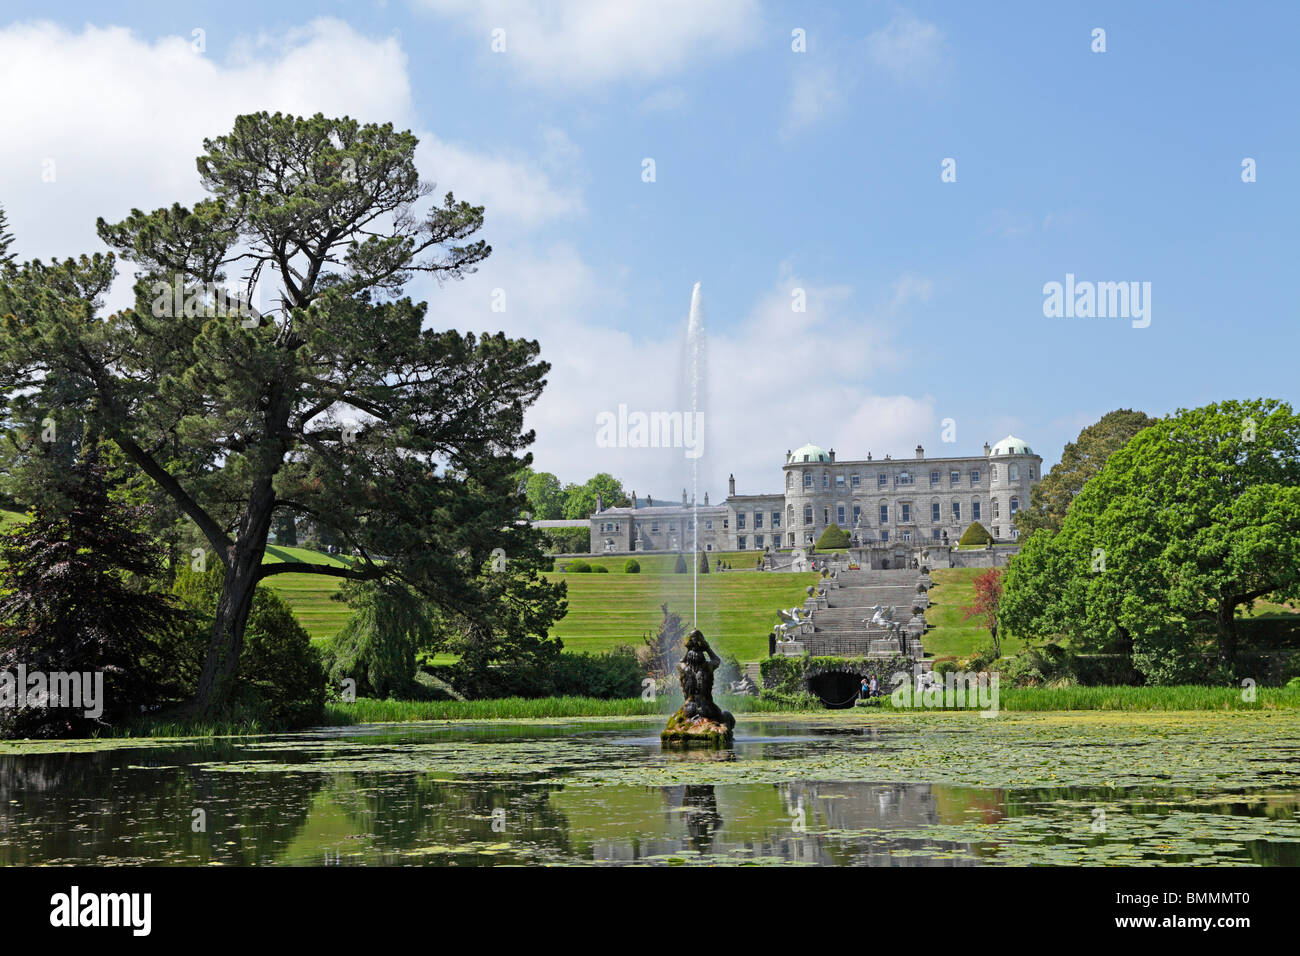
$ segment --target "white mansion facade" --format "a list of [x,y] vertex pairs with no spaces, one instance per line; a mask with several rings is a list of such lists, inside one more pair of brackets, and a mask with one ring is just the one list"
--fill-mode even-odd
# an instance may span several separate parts
[[638,499],[633,491],[631,506],[604,508],[602,502],[590,519],[591,553],[629,553],[641,551],[690,551],[697,521],[700,551],[807,549],[831,523],[848,532],[853,546],[955,544],[972,523],[979,522],[1000,542],[1015,541],[1014,514],[1029,503],[1030,488],[1040,480],[1042,459],[1023,441],[1010,435],[978,456],[927,459],[919,444],[913,459],[837,460],[835,450],[826,451],[811,443],[786,454],[781,493],[738,496],[732,476],[726,501],[718,505],[688,503],[684,490],[680,504]]

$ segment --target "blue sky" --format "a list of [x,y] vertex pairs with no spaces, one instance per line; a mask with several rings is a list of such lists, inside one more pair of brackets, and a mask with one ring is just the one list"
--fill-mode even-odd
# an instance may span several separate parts
[[[56,15],[36,3],[8,2],[0,39],[0,82],[25,92],[0,104],[0,190],[23,256],[93,251],[93,217],[200,197],[192,162],[202,136],[223,133],[236,112],[257,108],[336,112],[408,126],[422,136],[421,173],[487,208],[486,236],[496,251],[479,275],[443,289],[415,285],[437,324],[537,337],[555,369],[535,415],[537,465],[572,481],[610,470],[642,493],[676,497],[690,470],[680,451],[598,448],[594,417],[603,410],[681,408],[680,358],[692,283],[702,281],[709,346],[708,434],[700,484],[719,498],[734,471],[741,493],[777,490],[783,451],[812,439],[848,457],[974,452],[1013,431],[1052,463],[1080,428],[1117,406],[1158,414],[1223,398],[1267,395],[1296,402],[1296,251],[1300,5],[1288,3],[904,3],[782,4],[752,0],[623,3],[391,0],[387,4],[335,3],[64,4]],[[1125,320],[1044,318],[1042,286],[1070,273],[1082,280],[1150,282],[1151,326],[1138,329]],[[39,181],[45,159],[58,159],[58,182]],[[956,421],[957,443],[940,444],[943,419]],[[1257,182],[1241,182],[1243,158],[1256,160]],[[955,159],[956,182],[940,182],[941,162]],[[793,290],[806,290],[807,312],[791,311]],[[807,52],[791,50],[793,29],[806,31]],[[492,290],[505,290],[506,311],[491,311]],[[1106,30],[1106,52],[1091,51],[1096,27]],[[505,52],[490,50],[494,28],[505,30]],[[644,159],[655,160],[655,182],[642,182]]]

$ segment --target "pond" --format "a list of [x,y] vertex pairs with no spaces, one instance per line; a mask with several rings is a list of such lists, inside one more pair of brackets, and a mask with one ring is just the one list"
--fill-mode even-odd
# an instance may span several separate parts
[[971,866],[989,864],[1191,864],[1300,865],[1300,718],[1294,712],[1005,714],[986,720],[973,713],[891,714],[835,711],[816,714],[741,717],[733,750],[664,753],[657,738],[662,718],[371,725],[250,738],[0,744],[0,864],[353,865],[686,864]]

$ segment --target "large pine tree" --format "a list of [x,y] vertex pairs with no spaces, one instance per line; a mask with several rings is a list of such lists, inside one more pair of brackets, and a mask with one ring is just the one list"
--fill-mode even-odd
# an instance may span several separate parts
[[[116,272],[113,255],[24,265],[0,282],[0,393],[42,401],[51,382],[63,383],[60,398],[86,410],[96,428],[195,525],[226,575],[194,709],[211,715],[229,702],[253,592],[259,581],[287,571],[409,586],[446,614],[474,622],[476,660],[486,663],[540,639],[563,610],[563,586],[545,584],[538,535],[515,520],[525,505],[515,480],[534,435],[523,428],[524,414],[545,385],[537,342],[424,328],[426,307],[400,295],[412,276],[458,280],[491,252],[485,241],[472,239],[483,223],[483,210],[452,197],[429,203],[414,164],[416,137],[386,124],[262,114],[239,116],[230,134],[206,141],[197,167],[210,197],[189,208],[177,205],[98,224],[100,237],[138,268],[135,308],[103,318],[99,302]],[[351,563],[262,564],[269,533],[285,513],[337,536],[356,557]],[[489,556],[499,546],[510,559],[504,573],[484,573]],[[275,305],[247,308],[261,290]]]

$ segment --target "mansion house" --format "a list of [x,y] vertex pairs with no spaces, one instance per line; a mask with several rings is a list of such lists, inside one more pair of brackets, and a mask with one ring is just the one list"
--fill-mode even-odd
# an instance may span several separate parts
[[1017,536],[1012,520],[1018,509],[1028,505],[1031,487],[1041,479],[1041,460],[1024,441],[1010,435],[991,446],[985,443],[982,456],[928,458],[919,444],[912,459],[884,459],[838,460],[835,452],[810,443],[787,453],[782,470],[783,491],[771,494],[737,495],[734,476],[729,479],[729,495],[723,503],[697,505],[682,495],[681,504],[638,499],[634,491],[630,507],[599,508],[590,518],[591,552],[691,551],[697,521],[700,551],[767,550],[811,547],[831,523],[847,532],[853,546],[889,545],[956,544],[969,525],[979,521],[998,542],[1013,542]]

